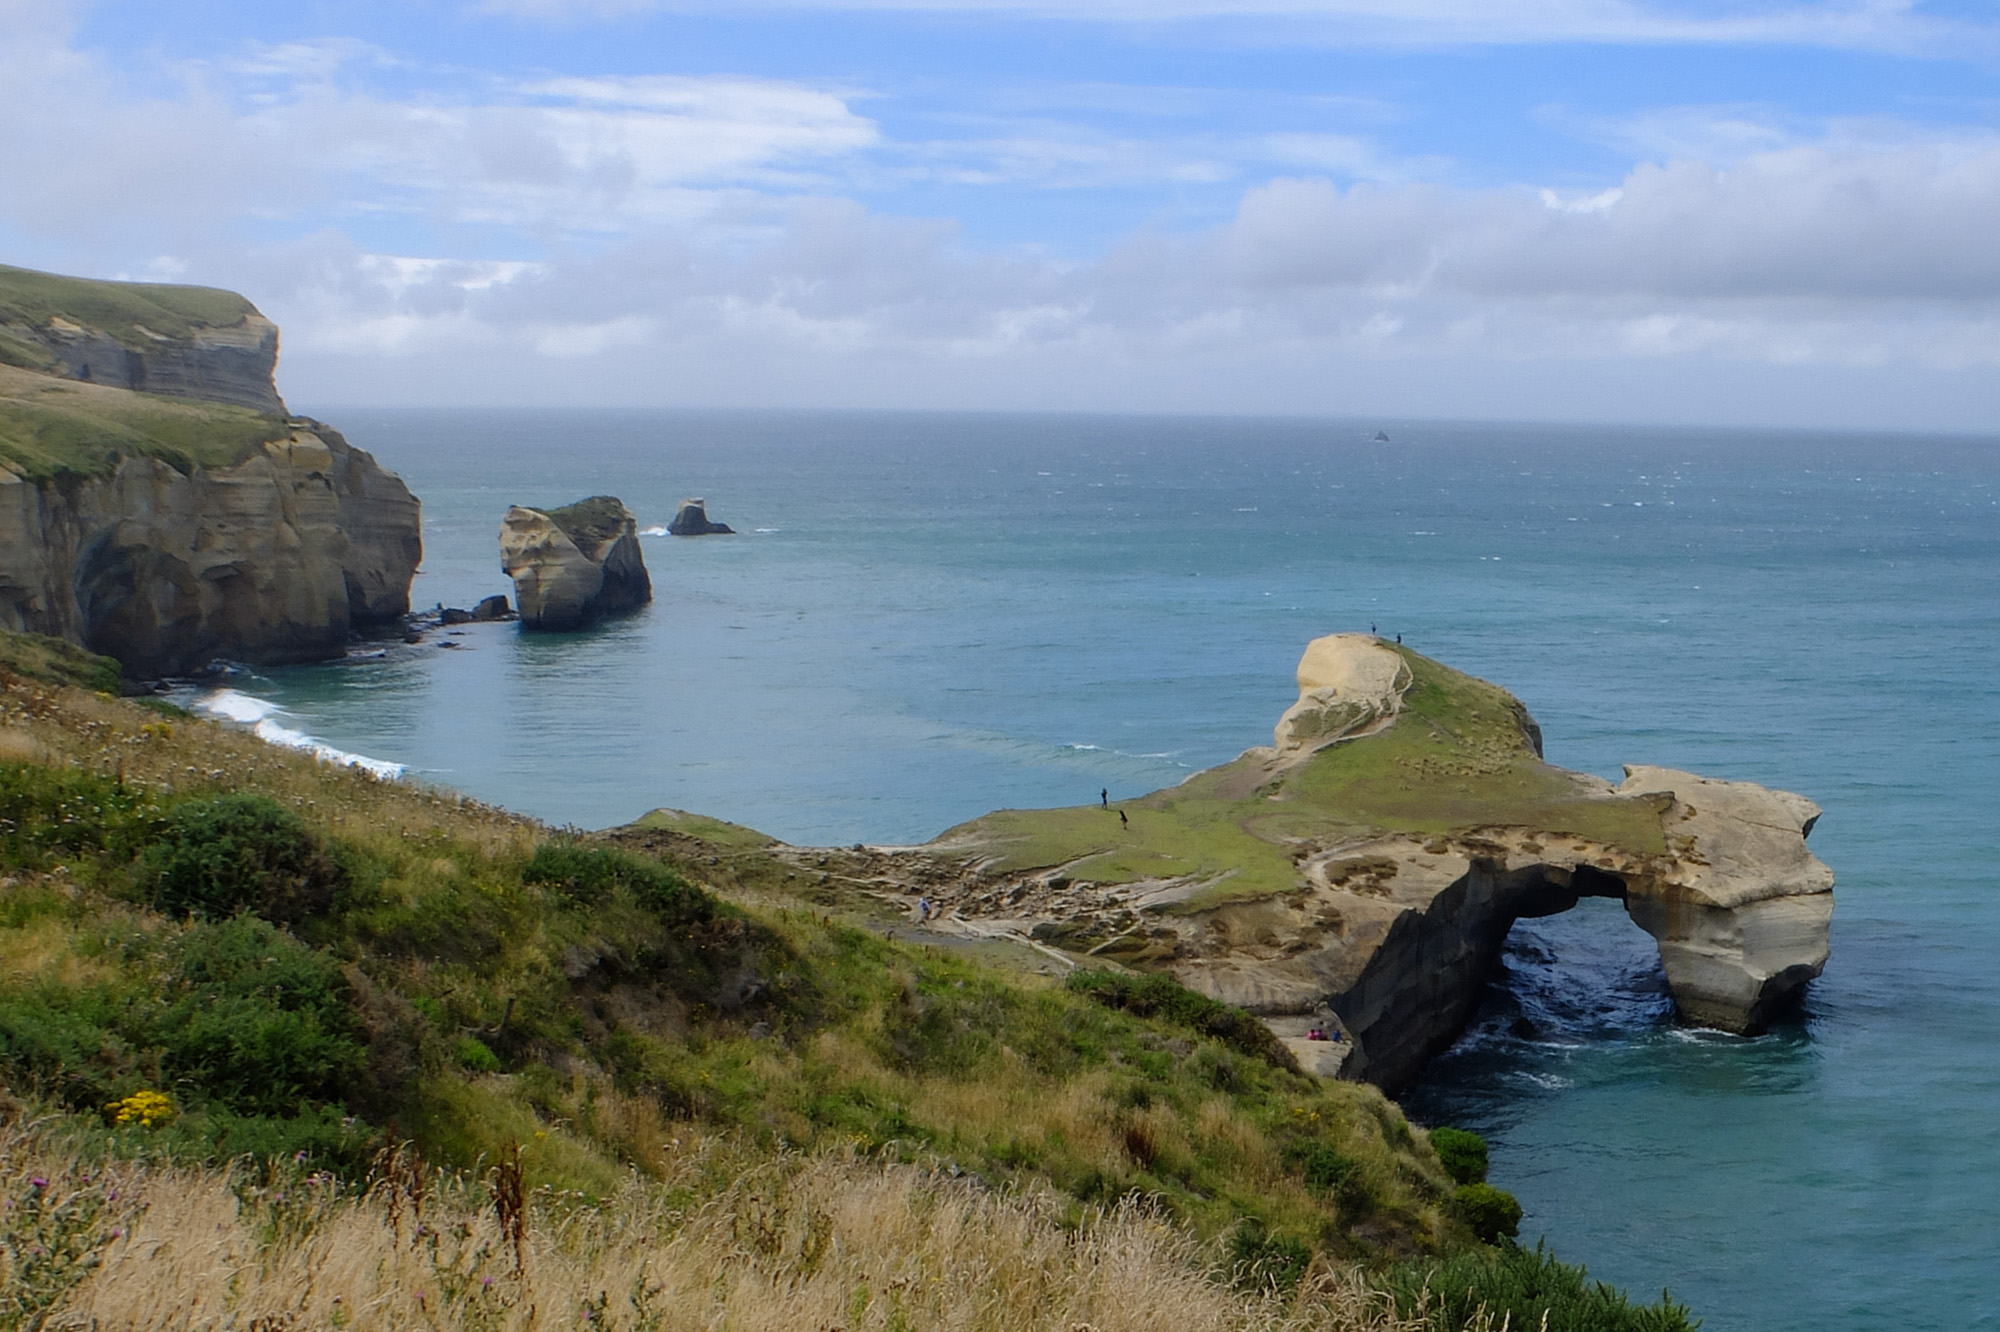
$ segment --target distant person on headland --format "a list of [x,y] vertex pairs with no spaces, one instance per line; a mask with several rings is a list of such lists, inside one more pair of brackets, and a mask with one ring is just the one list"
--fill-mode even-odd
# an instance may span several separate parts
[[1119,811],[1121,823],[1121,827],[1129,827],[1129,820],[1125,812],[1122,809]]
[[1398,645],[1402,645],[1402,635],[1398,633],[1395,640]]
[[1100,794],[1101,806],[1108,811],[1108,788],[1103,788]]

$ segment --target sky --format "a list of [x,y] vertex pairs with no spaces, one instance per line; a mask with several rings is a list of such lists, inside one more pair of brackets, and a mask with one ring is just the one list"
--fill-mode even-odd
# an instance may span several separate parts
[[0,0],[0,261],[91,276],[204,283],[243,291],[284,329],[280,386],[294,405],[825,407],[1253,413],[2000,431],[2000,5],[1989,2],[1690,0],[293,0]]

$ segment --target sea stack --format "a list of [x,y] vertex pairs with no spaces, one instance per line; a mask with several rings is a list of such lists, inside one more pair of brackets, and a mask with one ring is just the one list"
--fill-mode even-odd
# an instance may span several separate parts
[[726,524],[711,521],[706,513],[704,499],[697,497],[683,500],[674,518],[668,526],[669,534],[677,536],[692,536],[726,534],[733,534],[733,529]]
[[598,496],[546,511],[515,505],[505,515],[499,533],[503,570],[513,579],[522,627],[529,630],[556,631],[580,629],[607,617],[629,613],[651,601],[651,586],[638,541],[635,515],[616,497]]

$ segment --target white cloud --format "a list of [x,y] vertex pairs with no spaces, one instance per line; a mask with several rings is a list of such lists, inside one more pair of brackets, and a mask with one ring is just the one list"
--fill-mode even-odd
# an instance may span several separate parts
[[553,23],[619,21],[646,14],[762,11],[926,12],[1121,24],[1214,20],[1269,20],[1291,39],[1316,32],[1324,39],[1399,44],[1496,44],[1566,42],[1693,44],[1777,44],[1904,51],[1993,51],[1997,42],[1994,25],[1932,18],[1912,0],[1828,0],[1715,7],[1634,0],[469,0],[471,11]]

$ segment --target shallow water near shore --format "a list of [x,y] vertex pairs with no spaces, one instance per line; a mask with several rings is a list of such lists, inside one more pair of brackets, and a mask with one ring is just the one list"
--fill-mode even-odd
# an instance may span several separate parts
[[1668,1286],[1716,1331],[2000,1327],[1992,1270],[2000,1220],[2000,871],[1994,870],[2000,733],[2000,440],[1420,423],[847,414],[337,411],[325,413],[424,498],[427,554],[414,599],[463,607],[505,586],[494,535],[505,507],[616,493],[651,527],[693,494],[740,536],[643,539],[658,598],[645,614],[580,635],[527,637],[510,625],[473,625],[342,665],[254,673],[232,684],[260,723],[549,820],[601,828],[668,804],[746,823],[798,843],[916,842],[995,807],[1075,804],[1164,786],[1267,740],[1309,637],[1370,626],[1518,694],[1541,721],[1551,761],[1615,777],[1621,762],[1649,762],[1802,791],[1826,807],[1812,846],[1840,875],[1832,963],[1794,1019],[1754,1041],[1675,1028],[1647,939],[1609,902],[1521,926],[1474,1029],[1404,1097],[1413,1116],[1488,1133],[1495,1180],[1525,1203],[1524,1232],[1639,1296]]

